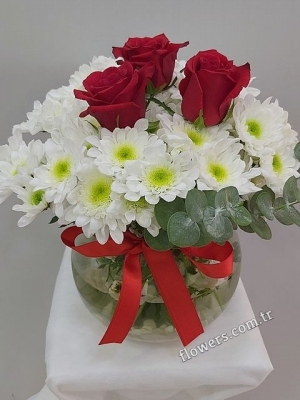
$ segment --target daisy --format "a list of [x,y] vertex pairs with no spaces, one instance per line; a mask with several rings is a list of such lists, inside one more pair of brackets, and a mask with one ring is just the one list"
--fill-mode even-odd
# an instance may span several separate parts
[[38,167],[34,170],[34,176],[30,183],[37,190],[45,190],[45,197],[48,202],[53,202],[56,204],[63,202],[67,195],[77,184],[76,170],[77,166],[83,157],[82,150],[75,145],[72,141],[65,139],[61,145],[56,144],[55,142],[50,139],[46,141],[44,146],[45,150],[45,157],[46,159],[45,164]]
[[199,176],[197,180],[197,186],[199,190],[215,190],[217,191],[228,186],[235,186],[241,195],[258,191],[260,190],[251,181],[252,178],[260,175],[260,168],[252,168],[248,170],[245,162],[241,159],[239,154],[243,147],[242,144],[233,142],[229,146],[227,141],[221,141],[211,146],[206,146],[205,151],[198,159],[199,161]]
[[300,165],[299,161],[296,160],[294,156],[293,148],[283,145],[275,150],[274,150],[272,154],[268,153],[260,158],[260,164],[262,176],[263,176],[268,187],[272,189],[277,196],[282,195],[283,191],[283,187],[288,178],[292,176],[299,177],[300,175],[298,172]]
[[205,144],[217,142],[221,140],[229,139],[229,129],[233,129],[231,125],[227,123],[209,127],[204,127],[200,129],[193,124],[184,120],[180,115],[176,114],[172,117],[167,116],[164,114],[157,116],[161,123],[162,128],[158,130],[157,135],[168,144],[168,148],[171,150],[176,149],[179,151],[186,150],[192,150],[198,153],[202,152]]
[[93,146],[88,152],[88,156],[95,158],[95,163],[101,172],[109,176],[119,176],[123,170],[127,161],[140,160],[144,158],[144,154],[151,154],[155,155],[157,152],[164,151],[166,147],[162,140],[158,139],[156,135],[150,135],[147,133],[148,123],[147,119],[140,119],[135,124],[133,128],[128,128],[122,129],[116,128],[112,133],[105,128],[101,128],[101,140],[94,136],[86,139]]
[[283,129],[286,124],[287,114],[278,104],[278,102],[272,103],[270,98],[266,100],[262,103],[249,94],[243,99],[236,99],[233,115],[236,131],[241,141],[245,143],[245,149],[252,157],[260,157],[260,155],[268,149],[272,149],[278,143],[282,141],[283,137]]
[[13,206],[12,209],[16,211],[20,211],[26,213],[26,214],[19,219],[18,224],[19,227],[24,227],[30,224],[35,218],[39,214],[43,211],[47,209],[49,205],[48,204],[45,198],[45,194],[44,190],[40,190],[34,191],[34,189],[29,183],[29,181],[24,179],[21,186],[14,186],[13,190],[17,195],[18,198],[23,201],[23,204],[18,204]]
[[11,187],[16,186],[22,186],[22,181],[23,177],[30,178],[34,170],[42,162],[44,155],[44,144],[39,140],[35,141],[31,141],[28,145],[23,141],[21,132],[19,131],[8,139],[9,145],[0,146],[0,204],[12,193]]
[[193,162],[189,152],[183,152],[174,157],[167,153],[158,154],[154,157],[148,157],[143,161],[133,161],[126,164],[124,169],[125,183],[114,182],[113,187],[116,192],[123,193],[126,199],[132,201],[136,201],[143,197],[149,204],[157,204],[160,198],[164,199],[165,201],[170,202],[174,200],[176,196],[185,198],[188,191],[195,187],[195,180],[198,175],[198,168]]
[[159,232],[159,226],[156,221],[154,214],[154,205],[150,204],[142,197],[136,201],[132,201],[128,200],[122,195],[110,204],[109,210],[113,213],[118,214],[124,216],[124,221],[127,226],[132,222],[135,221],[142,227],[147,229],[152,236],[157,236]]
[[97,240],[102,244],[106,243],[110,235],[116,243],[122,243],[123,239],[123,233],[126,229],[126,225],[123,221],[122,216],[113,213],[108,209],[113,201],[112,196],[112,178],[101,173],[91,160],[85,158],[82,162],[77,174],[79,180],[78,184],[67,197],[67,199],[71,206],[65,211],[64,219],[69,222],[75,222],[76,226],[82,227],[84,235],[89,238],[95,235]]

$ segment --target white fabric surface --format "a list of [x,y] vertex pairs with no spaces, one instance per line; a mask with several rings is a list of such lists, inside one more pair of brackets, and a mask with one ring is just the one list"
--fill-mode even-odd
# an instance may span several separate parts
[[[106,329],[86,310],[73,281],[70,263],[70,250],[66,249],[56,284],[50,317],[47,330],[46,357],[47,372],[46,387],[30,400],[115,400],[222,400],[257,387],[273,369],[258,328],[253,329],[183,363],[178,354],[183,347],[179,339],[168,343],[147,343],[126,339],[123,344],[97,345]],[[230,333],[232,329],[254,318],[252,309],[241,281],[240,280],[236,293],[221,316],[206,328],[205,333],[193,341],[187,348],[192,348],[223,333]]]

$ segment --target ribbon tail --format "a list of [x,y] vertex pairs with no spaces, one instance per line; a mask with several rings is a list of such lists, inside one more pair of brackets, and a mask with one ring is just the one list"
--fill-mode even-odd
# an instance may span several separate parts
[[197,337],[204,332],[203,327],[185,283],[172,254],[170,251],[156,252],[146,246],[143,246],[143,252],[150,270],[154,278],[156,284],[179,336],[184,346],[188,345],[192,341]]
[[133,325],[139,308],[142,286],[142,278],[140,262],[140,254],[128,254],[125,259],[123,268],[122,285],[120,295],[114,315],[104,335],[99,344],[99,345],[111,343],[122,343]]
[[[219,245],[215,243],[211,243],[205,246],[197,248],[196,247],[182,248],[181,250],[190,260],[198,270],[207,276],[215,279],[222,278],[229,276],[233,271],[233,249],[231,244],[227,241],[224,245]],[[194,260],[194,257],[198,257],[218,261],[218,263],[214,264],[207,264],[199,262]]]

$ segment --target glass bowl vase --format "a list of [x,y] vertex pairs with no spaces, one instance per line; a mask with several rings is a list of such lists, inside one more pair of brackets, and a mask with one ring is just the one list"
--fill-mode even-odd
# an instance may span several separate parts
[[[90,312],[107,327],[113,316],[118,301],[122,283],[122,268],[125,256],[117,256],[93,258],[86,257],[73,250],[71,257],[74,281],[84,303]],[[172,253],[186,285],[203,326],[208,325],[220,315],[233,295],[237,286],[240,274],[241,264],[241,252],[238,237],[236,232],[229,241],[233,248],[233,273],[227,277],[219,279],[211,278],[201,273],[185,255],[178,249],[173,249]],[[128,336],[133,339],[157,342],[172,340],[178,337],[163,300],[158,291],[152,275],[142,254],[141,256],[142,280],[142,290],[140,304],[137,316]],[[203,263],[215,263],[215,261],[206,259],[197,259]]]

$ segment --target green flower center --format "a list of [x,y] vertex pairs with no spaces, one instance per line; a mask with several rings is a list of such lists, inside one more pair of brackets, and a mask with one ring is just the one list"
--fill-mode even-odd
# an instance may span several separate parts
[[37,206],[43,201],[44,195],[44,190],[38,190],[36,191],[31,193],[30,202],[32,205]]
[[279,155],[277,154],[276,153],[273,157],[272,165],[274,172],[281,174],[280,173],[282,172],[283,168],[283,164],[281,159]]
[[169,167],[163,166],[159,166],[154,168],[148,173],[147,179],[151,187],[157,188],[166,187],[171,187],[175,180],[175,173]]
[[226,180],[228,177],[228,171],[223,165],[215,163],[213,163],[208,166],[208,171],[213,177],[216,181],[220,183],[226,181]]
[[122,143],[117,146],[114,150],[113,155],[114,158],[119,164],[124,165],[125,161],[132,160],[134,160],[138,158],[138,154],[136,149],[132,144],[126,143]]
[[101,206],[108,203],[110,201],[111,187],[112,181],[110,178],[106,177],[102,177],[88,184],[84,191],[85,195],[84,194],[85,199],[90,205],[97,206]]
[[126,205],[129,209],[134,210],[143,209],[147,207],[148,205],[148,204],[144,197],[142,197],[137,201],[130,201],[128,200],[126,201]]
[[249,119],[246,121],[247,129],[248,133],[253,136],[257,139],[261,139],[260,138],[262,134],[262,127],[260,123],[256,120]]
[[205,143],[205,137],[201,132],[191,125],[187,125],[187,123],[184,128],[184,131],[192,142],[193,142],[195,146],[200,147]]
[[63,158],[65,159],[60,159],[55,162],[52,167],[52,171],[51,171],[54,178],[58,181],[62,181],[66,179],[70,176],[71,172],[71,160],[68,158]]

